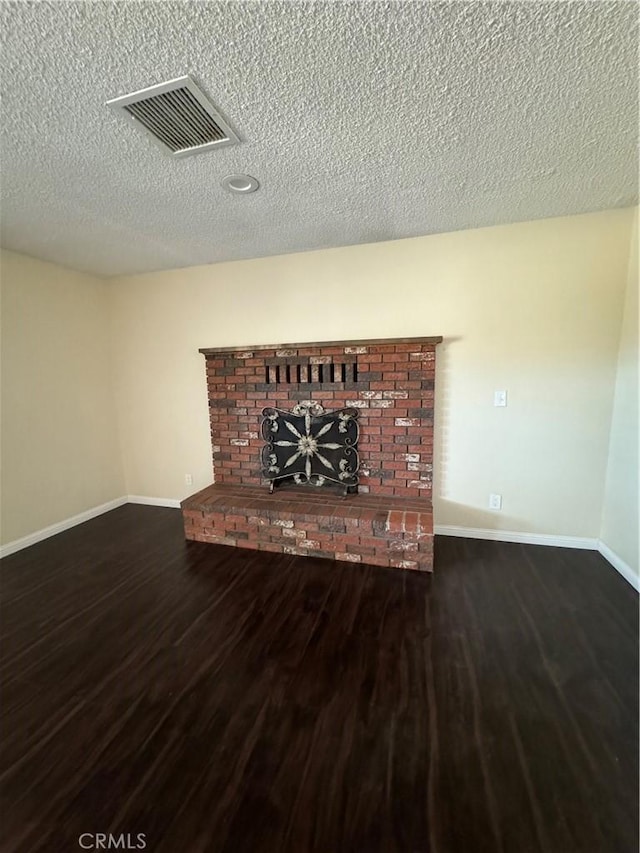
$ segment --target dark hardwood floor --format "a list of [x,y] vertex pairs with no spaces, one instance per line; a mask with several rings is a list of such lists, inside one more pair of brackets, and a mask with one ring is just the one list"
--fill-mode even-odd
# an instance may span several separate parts
[[78,851],[82,833],[145,835],[146,850],[167,853],[278,851],[334,853],[424,853],[636,853],[638,846],[638,610],[636,593],[596,553],[457,539],[437,539],[436,576],[184,542],[179,511],[129,505],[5,559],[2,565],[3,681],[2,850],[29,853]]

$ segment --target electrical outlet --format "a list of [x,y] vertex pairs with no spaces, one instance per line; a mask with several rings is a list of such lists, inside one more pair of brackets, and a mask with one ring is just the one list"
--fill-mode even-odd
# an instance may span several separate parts
[[188,485],[192,485],[193,483],[193,478],[191,474],[185,474],[185,484]]
[[507,407],[507,390],[496,390],[494,393],[494,407]]
[[489,509],[500,510],[502,507],[502,496],[498,494],[490,494],[489,499]]

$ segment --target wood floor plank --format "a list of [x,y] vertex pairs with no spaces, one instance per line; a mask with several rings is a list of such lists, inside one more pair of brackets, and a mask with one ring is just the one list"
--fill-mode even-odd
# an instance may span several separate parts
[[184,542],[179,511],[127,505],[5,559],[1,566],[3,759],[0,766],[3,852],[30,853],[77,851],[80,833],[144,833],[148,850],[161,853],[269,853],[634,853],[638,848],[638,609],[636,593],[594,552],[446,538],[436,540],[435,576]]

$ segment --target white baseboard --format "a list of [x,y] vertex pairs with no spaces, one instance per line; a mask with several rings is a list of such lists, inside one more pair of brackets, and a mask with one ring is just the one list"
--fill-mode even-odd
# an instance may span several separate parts
[[637,573],[608,546],[602,540],[589,538],[495,530],[491,529],[461,527],[449,525],[434,525],[434,533],[438,535],[508,542],[580,549],[587,550],[596,550],[609,562],[634,589],[640,591],[640,578]]
[[517,543],[540,545],[588,550],[598,550],[598,539],[590,538],[521,532],[496,530],[492,529],[460,527],[449,525],[435,525],[434,530],[436,535],[452,536]]
[[5,557],[87,521],[127,503],[127,497],[123,496],[85,511],[27,535],[21,538],[0,546],[0,558]]
[[162,498],[158,498],[135,495],[128,495],[126,501],[130,503],[154,506],[174,508],[180,508],[180,501],[176,499]]
[[599,539],[597,551],[607,560],[634,589],[640,592],[640,578],[636,572],[605,543]]

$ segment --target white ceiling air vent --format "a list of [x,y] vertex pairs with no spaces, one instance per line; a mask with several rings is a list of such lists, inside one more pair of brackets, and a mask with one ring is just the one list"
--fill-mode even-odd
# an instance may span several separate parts
[[206,96],[188,75],[107,101],[107,105],[117,111],[128,121],[146,133],[165,150],[175,157],[184,157],[207,150],[237,143],[239,139]]

